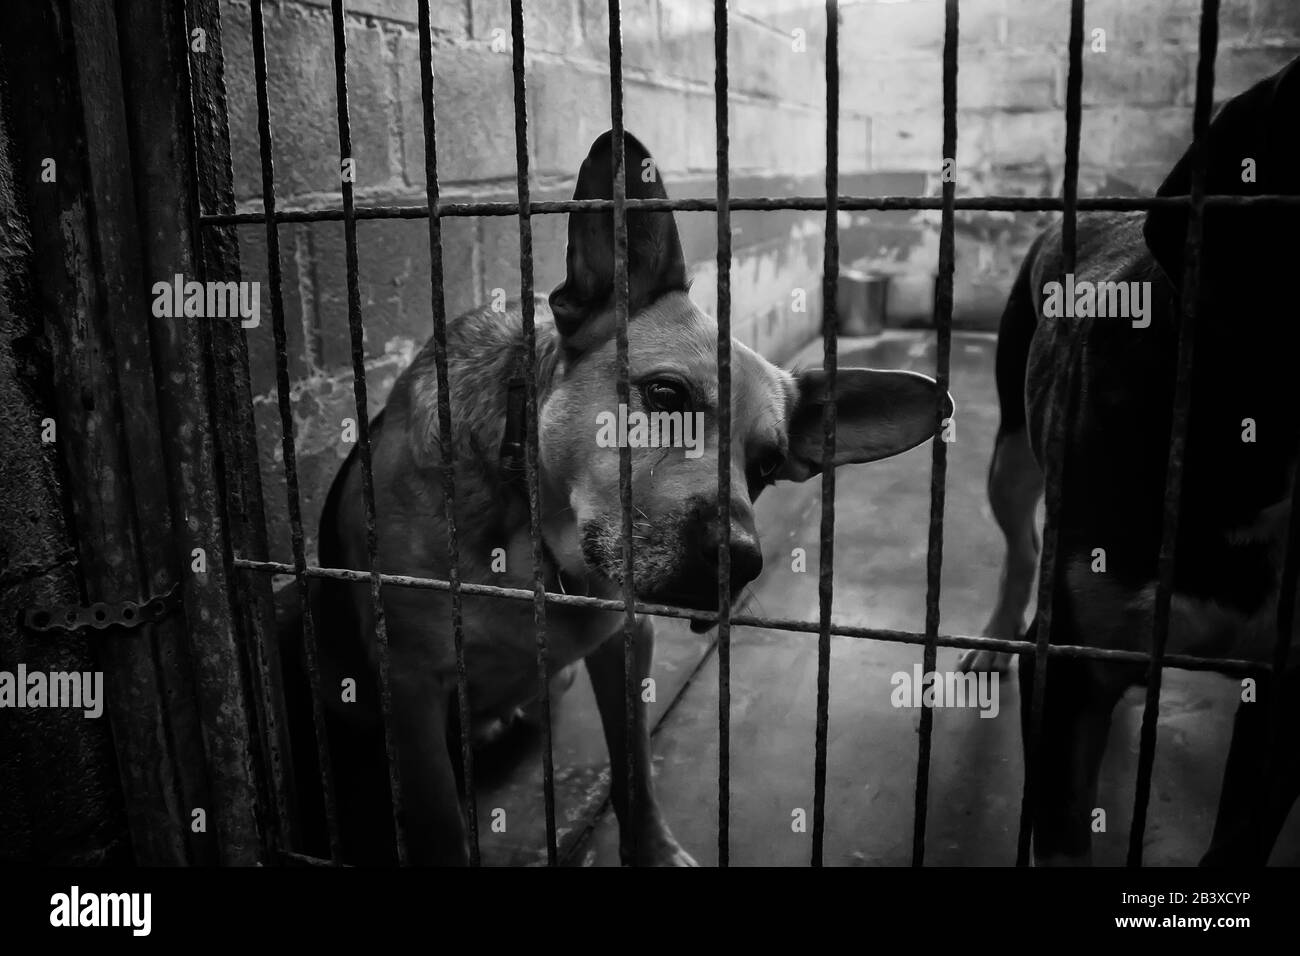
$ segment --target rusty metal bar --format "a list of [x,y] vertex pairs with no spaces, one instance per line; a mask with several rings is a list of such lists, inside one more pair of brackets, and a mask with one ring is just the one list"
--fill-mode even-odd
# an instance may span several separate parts
[[541,711],[544,808],[548,866],[557,866],[557,841],[551,707],[549,684],[549,653],[546,632],[545,590],[538,471],[538,425],[534,285],[527,126],[527,102],[525,78],[525,49],[522,0],[511,0],[516,158],[520,240],[521,301],[525,350],[527,435],[525,465],[530,521],[538,676]]
[[[946,0],[943,63],[943,100],[944,126],[941,162],[946,174],[942,176],[943,209],[941,221],[935,317],[937,336],[936,375],[938,394],[935,415],[935,437],[932,441],[931,486],[927,559],[926,638],[923,654],[922,674],[932,674],[936,670],[943,546],[943,527],[946,497],[947,443],[940,438],[949,383],[955,262],[955,219],[953,205],[956,185],[955,164],[957,144],[957,85],[959,25],[957,0]],[[929,774],[933,728],[933,708],[923,707],[920,714],[918,757],[915,793],[912,866],[923,866],[928,806]]]
[[302,636],[311,691],[313,724],[321,779],[331,860],[339,861],[341,849],[335,785],[320,684],[317,637],[311,605],[309,580],[302,572],[307,565],[297,465],[291,384],[289,375],[278,226],[274,220],[276,201],[273,136],[270,122],[263,0],[253,0],[250,5],[261,168],[263,204],[267,211],[266,224],[267,263],[274,348],[276,384],[281,430],[281,439],[295,580],[302,617]]
[[[1266,674],[1272,671],[1269,664],[1242,659],[1203,657],[1188,655],[1165,655],[1162,659],[1166,667],[1188,670],[1214,671],[1230,675]],[[831,633],[836,636],[921,645],[928,639],[924,633],[849,625],[831,624]],[[1022,653],[1035,651],[1035,643],[961,635],[939,635],[938,646]],[[1148,653],[1069,645],[1051,645],[1049,655],[1146,664],[1150,659]],[[749,615],[731,615],[732,625],[819,634],[821,627],[817,622]],[[632,604],[635,613],[680,619],[715,622],[718,615],[714,612],[637,601]],[[548,604],[616,611],[625,611],[624,601],[547,591]],[[532,590],[467,583],[460,583],[461,592],[474,596],[486,596],[517,600],[534,600]],[[450,590],[450,581],[403,575],[381,574],[380,579],[385,586],[435,590]],[[371,580],[370,573],[348,569],[309,567],[303,572],[310,577],[365,583]],[[237,558],[233,564],[243,570],[274,574],[293,574],[293,564]]]
[[[1036,797],[1036,773],[1041,761],[1042,725],[1058,566],[1059,529],[1066,448],[1066,433],[1073,420],[1077,397],[1077,368],[1080,360],[1082,336],[1076,334],[1072,339],[1064,376],[1057,378],[1050,414],[1044,466],[1046,512],[1037,601],[1036,641],[1034,651],[1034,677],[1017,848],[1017,866],[1028,866],[1032,839],[1034,801]],[[1077,191],[1081,118],[1083,14],[1085,0],[1072,0],[1069,45],[1069,68],[1067,80],[1065,170],[1064,168],[1063,272],[1073,273],[1076,261],[1078,196]]]
[[724,868],[729,865],[730,761],[730,688],[731,538],[731,260],[732,256],[730,211],[729,144],[728,10],[726,0],[715,0],[714,14],[716,170],[717,194],[717,356],[719,403],[718,410],[718,519],[720,523],[718,554],[718,602],[717,641],[719,694],[718,711],[719,739],[718,795],[718,865]]
[[[464,650],[463,604],[461,595],[459,545],[455,509],[455,446],[452,430],[446,332],[447,320],[443,282],[442,235],[440,219],[429,217],[433,321],[432,344],[437,382],[440,470],[447,530],[448,572],[456,674],[459,733],[470,864],[475,867],[481,865],[468,681]],[[426,191],[429,208],[438,208],[440,190],[437,160],[436,116],[433,81],[432,46],[429,0],[418,0],[419,49],[425,148]]]
[[[617,329],[616,342],[617,398],[620,405],[630,406],[628,339],[629,302],[627,210],[623,98],[621,17],[619,0],[608,0],[611,103],[614,244],[614,300]],[[635,721],[637,702],[635,682],[635,593],[634,582],[631,455],[627,443],[620,443],[619,489],[622,518],[622,584],[624,609],[625,744],[627,749],[627,816],[635,821],[637,797],[635,782],[636,751],[635,746]],[[635,861],[638,838],[635,826],[628,826],[627,858]]]
[[[58,430],[53,454],[61,458],[83,600],[115,602],[168,591],[177,580],[160,454],[150,350],[141,316],[148,312],[143,274],[128,245],[136,241],[129,152],[119,84],[122,72],[111,5],[58,3],[9,5],[3,11],[3,28],[20,41],[6,46],[10,117],[26,133],[9,144],[18,169],[39,169],[43,157],[60,157],[57,181],[24,195],[30,249],[33,291],[41,301],[48,347],[50,394]],[[117,639],[98,642],[92,655],[104,673],[107,711],[115,743],[117,780],[135,862],[156,865],[217,861],[212,842],[189,831],[187,807],[211,805],[204,767],[182,756],[203,750],[183,620],[174,617]]]
[[[365,205],[353,207],[356,220],[428,218],[435,207],[440,218],[466,217],[518,216],[518,202],[502,201],[464,202],[446,201],[431,205]],[[953,207],[958,211],[1001,211],[1062,212],[1065,208],[1064,200],[1052,197],[991,196],[957,198]],[[943,197],[840,195],[835,200],[840,211],[902,211],[923,210],[942,211]],[[1100,196],[1078,198],[1076,208],[1080,211],[1140,211],[1188,206],[1188,196],[1150,197]],[[824,211],[827,201],[825,196],[729,198],[728,205],[732,211]],[[627,210],[717,212],[717,198],[692,198],[688,199],[626,199]],[[1300,207],[1300,196],[1273,194],[1252,196],[1206,195],[1206,207]],[[613,209],[613,200],[550,200],[530,203],[529,211],[532,216]],[[328,208],[279,210],[275,215],[278,222],[343,221],[341,208]],[[262,223],[265,212],[251,211],[204,215],[201,223],[213,226]]]
[[1204,212],[1202,198],[1205,191],[1209,157],[1208,136],[1213,103],[1215,57],[1218,38],[1219,0],[1203,0],[1199,36],[1196,93],[1194,109],[1189,215],[1181,300],[1183,319],[1179,327],[1176,375],[1152,636],[1152,658],[1148,666],[1147,686],[1140,737],[1137,783],[1126,865],[1140,867],[1154,760],[1162,674],[1160,659],[1167,643],[1174,578],[1184,460],[1190,416],[1192,368],[1198,312]]
[[[370,444],[364,338],[361,311],[356,220],[353,214],[353,176],[340,175],[344,215],[345,258],[358,447],[360,451],[363,498],[365,510],[368,563],[370,567],[370,596],[374,624],[389,779],[399,865],[405,865],[407,856],[400,773],[393,724],[392,689],[390,685],[391,662],[378,565],[378,542],[372,457]],[[353,158],[347,94],[346,58],[346,23],[343,0],[332,0],[332,11],[338,126],[340,150],[340,169]]]
[[[284,701],[271,581],[264,576],[235,573],[235,554],[267,555],[267,536],[249,372],[246,333],[239,323],[200,323],[199,334],[206,388],[206,424],[214,438],[214,475],[224,519],[221,553],[239,632],[247,637],[253,668],[261,685],[256,689],[263,735],[269,742],[265,752],[280,825],[272,841],[282,847],[296,841],[296,821],[290,809],[297,797],[291,766],[292,743],[284,719]],[[186,164],[190,180],[189,207],[185,212],[197,254],[196,263],[203,281],[230,281],[241,277],[236,231],[230,227],[202,229],[202,210],[229,212],[235,207],[225,86],[221,15],[218,0],[185,0],[183,35],[176,38],[177,55],[185,65],[168,70],[183,86],[189,109],[183,121],[190,123],[190,156],[163,162],[164,169]],[[207,33],[208,53],[201,56],[189,55],[190,30],[201,26]]]
[[822,867],[824,834],[829,712],[829,678],[834,546],[836,413],[835,394],[837,375],[837,290],[839,269],[838,204],[838,123],[839,117],[838,0],[826,0],[825,78],[826,86],[826,184],[822,329],[825,378],[823,398],[823,467],[821,473],[821,510],[819,564],[819,628],[814,770],[814,804],[811,858],[811,866]]
[[[213,791],[212,828],[220,861],[248,865],[266,860],[269,847],[282,845],[291,826],[289,796],[282,754],[288,745],[276,712],[278,668],[274,642],[267,640],[269,603],[254,599],[240,610],[241,576],[230,565],[219,450],[210,418],[213,393],[209,364],[213,324],[152,317],[147,326],[158,399],[158,418],[175,549],[189,626],[185,635],[194,672],[208,778]],[[157,280],[180,273],[194,277],[203,266],[196,169],[194,164],[188,68],[189,51],[183,7],[132,0],[116,5],[126,134],[130,143],[140,255],[146,274]],[[204,556],[204,572],[195,572],[191,564],[197,551]],[[213,57],[219,60],[219,31],[212,31]],[[162,647],[160,657],[170,657],[172,648]],[[269,598],[269,585],[258,596]]]

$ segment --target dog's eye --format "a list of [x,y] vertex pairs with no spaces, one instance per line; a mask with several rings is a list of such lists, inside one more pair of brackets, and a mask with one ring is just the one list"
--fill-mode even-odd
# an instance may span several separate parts
[[755,500],[760,492],[765,488],[775,483],[777,479],[777,473],[785,461],[785,456],[778,451],[773,450],[762,454],[751,460],[746,469],[746,474],[751,500]]
[[646,405],[653,411],[672,412],[679,412],[686,411],[689,405],[689,396],[685,388],[678,383],[668,380],[655,380],[645,385],[643,389],[643,394]]
[[776,473],[784,463],[786,457],[778,451],[772,451],[763,454],[756,460],[755,465],[761,479],[768,484],[774,483],[776,479]]

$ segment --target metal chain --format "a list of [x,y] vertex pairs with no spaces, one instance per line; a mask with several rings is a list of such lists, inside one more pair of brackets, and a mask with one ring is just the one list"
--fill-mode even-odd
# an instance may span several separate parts
[[135,628],[161,619],[181,607],[179,582],[163,594],[151,597],[142,602],[126,601],[111,604],[100,602],[87,606],[69,605],[28,608],[24,614],[24,625],[32,631],[69,633],[84,629],[105,630],[115,628]]

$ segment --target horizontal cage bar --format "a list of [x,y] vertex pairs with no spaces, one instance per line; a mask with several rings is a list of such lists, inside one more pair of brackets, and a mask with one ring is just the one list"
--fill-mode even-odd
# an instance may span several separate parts
[[[1062,212],[1065,207],[1064,200],[1051,197],[993,196],[955,198],[953,205],[957,211],[995,211]],[[943,210],[943,197],[843,195],[835,200],[838,211],[874,211]],[[1157,197],[1104,196],[1078,199],[1078,211],[1139,211],[1189,206],[1190,196]],[[823,211],[828,207],[825,196],[729,198],[727,207],[733,211]],[[447,202],[438,204],[439,218],[517,216],[520,210],[518,202],[496,201],[492,202]],[[717,198],[687,199],[627,199],[627,210],[717,212]],[[1300,195],[1267,194],[1258,196],[1206,195],[1206,206],[1217,207],[1300,206]],[[430,206],[426,205],[359,205],[354,208],[355,220],[409,219],[428,219]],[[529,203],[528,213],[532,216],[613,209],[613,200],[555,200]],[[274,213],[277,223],[299,222],[342,221],[345,213],[338,207],[279,210]],[[265,212],[254,211],[200,216],[201,225],[214,227],[265,222]]]
[[[1213,671],[1229,676],[1251,676],[1271,673],[1271,664],[1242,659],[1203,657],[1192,655],[1166,655],[1161,659],[1164,666],[1182,670]],[[831,623],[832,636],[912,644],[925,644],[925,633]],[[1147,664],[1151,656],[1143,652],[1114,650],[1071,645],[1053,645],[1048,652],[1055,656]],[[939,635],[938,646],[1024,653],[1034,651],[1034,643],[961,635]],[[731,615],[731,625],[816,634],[821,628],[817,622],[749,615]],[[637,601],[633,603],[634,613],[690,620],[717,621],[718,613]],[[617,611],[625,610],[624,601],[546,591],[545,598],[549,604]],[[461,582],[458,589],[465,594],[531,601],[535,598],[532,590]],[[450,591],[448,580],[381,573],[378,577],[384,586]],[[310,566],[302,571],[308,577],[366,583],[372,579],[369,572]],[[236,557],[233,563],[237,569],[251,572],[292,575],[296,572],[292,564],[274,561],[259,561]]]

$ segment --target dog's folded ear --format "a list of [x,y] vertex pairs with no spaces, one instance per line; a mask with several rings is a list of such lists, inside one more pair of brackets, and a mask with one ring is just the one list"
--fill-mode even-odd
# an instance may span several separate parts
[[[1285,68],[1224,104],[1208,128],[1206,194],[1244,196],[1300,193],[1300,56]],[[1226,276],[1258,275],[1294,257],[1297,247],[1297,212],[1293,207],[1276,206],[1245,209],[1207,207],[1203,224],[1203,260],[1205,268]],[[1143,230],[1147,245],[1171,282],[1182,285],[1189,214],[1186,206],[1150,210]],[[1195,158],[1191,146],[1158,189],[1157,196],[1189,196]]]
[[[610,211],[574,212],[569,214],[566,279],[550,295],[550,306],[567,352],[579,352],[599,337],[601,330],[592,329],[590,321],[611,306],[614,289],[614,213]],[[687,290],[687,278],[683,251],[672,211],[627,211],[629,316],[669,292]],[[613,133],[608,131],[597,138],[581,167],[573,198],[578,200],[613,199]],[[649,152],[632,134],[624,133],[624,161],[627,199],[668,199],[667,193]]]
[[[837,370],[835,391],[836,425],[835,466],[875,461],[909,450],[934,436],[940,422],[953,414],[954,402],[946,392],[941,398],[937,382],[922,374],[906,371],[845,368]],[[787,458],[777,475],[779,479],[801,481],[821,472],[824,466],[823,410],[826,375],[822,369],[799,372],[795,378],[798,395],[790,421]]]

